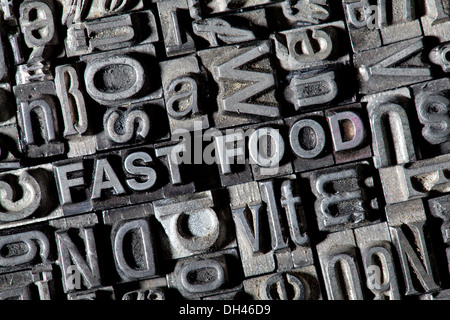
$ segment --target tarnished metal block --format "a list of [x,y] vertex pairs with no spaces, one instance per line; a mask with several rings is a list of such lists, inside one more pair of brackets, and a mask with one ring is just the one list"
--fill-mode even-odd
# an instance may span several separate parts
[[196,50],[192,34],[193,35],[190,15],[189,13],[190,9],[186,0],[156,0],[159,15],[166,54],[169,57],[195,52]]
[[248,144],[248,153],[253,176],[253,180],[259,180],[268,179],[273,177],[284,176],[293,173],[292,165],[290,161],[292,157],[286,145],[287,143],[283,137],[287,137],[287,131],[282,120],[277,121],[267,122],[261,124],[253,125],[246,128],[246,133],[250,132]]
[[172,133],[180,131],[176,129],[185,129],[190,131],[203,129],[207,129],[210,125],[203,93],[207,90],[204,85],[205,74],[201,71],[196,55],[189,56],[162,62],[160,63],[162,83],[164,92],[165,105],[170,125],[170,129]]
[[99,132],[95,138],[97,151],[109,150],[119,148],[130,147],[168,139],[169,135],[168,120],[165,112],[164,101],[160,99],[140,103],[130,104],[125,107],[113,107],[106,110],[103,116],[103,131]]
[[358,264],[356,253],[356,245],[353,233],[351,230],[344,231],[328,234],[326,238],[316,246],[322,271],[324,277],[327,294],[329,300],[362,300],[364,299],[362,278],[360,268]]
[[332,166],[334,162],[331,146],[331,137],[327,128],[328,128],[323,112],[314,112],[299,116],[283,119],[289,127],[289,141],[292,152],[295,157],[292,162],[295,172],[302,172],[325,167]]
[[0,170],[7,170],[18,169],[20,166],[20,159],[19,136],[16,124],[11,124],[7,125],[0,125]]
[[[445,195],[439,197],[428,200],[428,207],[432,215],[439,220],[438,225],[441,233],[441,237],[443,245],[442,251],[446,250],[445,251],[445,257],[447,260],[447,270],[450,270],[450,195]],[[433,231],[438,231],[434,227]],[[440,249],[438,246],[438,250]]]
[[374,300],[400,300],[401,296],[399,286],[399,282],[397,274],[393,248],[388,226],[386,223],[372,225],[354,229],[356,243],[361,252],[365,274],[367,288],[372,294]]
[[360,87],[359,93],[363,94],[367,94],[379,92],[421,82],[426,81],[431,79],[431,70],[423,57],[424,49],[423,37],[419,37],[412,39],[398,42],[362,52],[356,53],[353,57],[353,62],[355,67],[358,71],[358,79]]
[[[437,145],[440,149],[441,153],[447,153],[450,151],[448,141],[450,137],[450,120],[448,113],[450,106],[450,78],[443,78],[412,86],[414,94],[416,109],[420,123],[423,125],[422,132],[422,137],[428,142],[427,146],[432,145]],[[424,153],[427,153],[428,148],[424,147]]]
[[[64,292],[66,293],[78,290],[82,290],[91,289],[102,285],[100,270],[100,264],[102,260],[98,258],[96,239],[94,229],[98,222],[98,217],[93,213],[55,220],[53,220],[49,223],[55,230],[55,235],[58,252],[58,264],[61,270],[62,281]],[[77,281],[77,277],[80,277],[82,281]],[[83,242],[83,247],[79,244]]]
[[426,13],[421,18],[422,27],[424,32],[424,36],[432,36],[438,38],[440,42],[450,41],[450,7],[447,1],[441,0],[424,0]]
[[358,52],[379,47],[382,45],[381,35],[376,21],[378,8],[375,4],[371,6],[369,0],[343,0],[343,8],[350,38],[353,50],[353,52]]
[[224,12],[240,11],[240,9],[248,8],[257,6],[266,5],[272,2],[269,0],[248,0],[238,1],[216,0],[204,0],[205,13],[207,14],[226,13]]
[[287,272],[277,273],[246,279],[243,283],[245,292],[254,300],[321,300],[322,298],[316,270],[314,266],[310,266],[297,269],[293,269]]
[[58,122],[58,107],[55,101],[56,92],[54,83],[50,81],[43,81],[15,86],[13,89],[18,104],[17,117],[21,150],[27,157],[36,158],[53,156],[65,153],[65,147],[62,141],[61,132]]
[[41,224],[34,224],[32,227],[18,228],[11,230],[2,230],[0,236],[0,273],[7,273],[34,268],[39,268],[45,266],[49,266],[55,262],[56,258],[56,252],[54,244],[54,238],[48,228]]
[[198,47],[204,48],[207,47],[215,47],[224,45],[235,44],[254,40],[267,38],[267,26],[266,15],[264,9],[255,10],[225,15],[218,17],[209,18],[192,22],[193,31],[197,38]]
[[367,0],[344,0],[343,4],[350,35],[352,41],[354,52],[375,48],[392,43],[417,37],[422,35],[421,25],[415,13],[419,10],[418,6],[414,1],[394,0],[390,2],[382,1],[378,1],[377,5],[373,5]]
[[61,19],[62,24],[66,24],[68,25],[82,21],[96,19],[111,15],[122,14],[131,11],[143,9],[144,5],[144,0],[125,0],[117,2],[112,2],[105,0],[94,0],[90,1],[76,0],[63,1],[65,0],[57,0],[63,7]]
[[92,125],[88,118],[92,119],[92,110],[90,113],[91,118],[87,115],[90,110],[86,107],[85,90],[79,75],[80,73],[76,66],[68,65],[60,65],[55,68],[55,88],[56,94],[59,100],[64,126],[64,130],[63,134],[64,138],[68,140],[68,157],[80,156],[95,153],[95,145],[93,144]]
[[104,287],[87,290],[81,291],[71,292],[67,294],[67,300],[90,300],[103,301],[116,300],[113,287],[109,286],[108,287]]
[[450,42],[448,42],[440,45],[432,49],[429,55],[429,58],[431,62],[435,64],[440,65],[444,72],[450,72]]
[[94,100],[100,104],[107,106],[124,106],[129,104],[158,99],[162,98],[162,92],[160,76],[153,76],[159,72],[155,49],[152,43],[138,46],[82,56],[81,59],[85,64],[84,75],[84,80],[87,93]]
[[334,231],[357,227],[371,223],[379,218],[377,187],[374,179],[371,165],[367,161],[351,164],[343,165],[302,174],[302,177],[309,179],[311,188],[313,193],[316,198],[314,205],[319,231]]
[[370,146],[368,142],[369,138],[365,111],[360,104],[352,104],[340,107],[330,108],[325,111],[325,115],[330,128],[333,145],[333,152],[336,164],[349,162],[362,159],[368,158],[372,156]]
[[329,0],[301,0],[299,1],[285,0],[281,2],[268,5],[265,8],[271,28],[277,30],[285,30],[301,26],[308,23],[315,24],[323,23],[330,19],[332,12]]
[[152,205],[149,203],[144,205],[132,206],[109,210],[102,211],[104,225],[109,226],[112,252],[113,252],[115,267],[122,281],[130,281],[152,277],[156,275],[156,250],[154,244],[152,232],[150,228],[149,218],[153,211]]
[[0,275],[0,300],[52,300],[55,296],[54,287],[53,270],[51,265],[44,265],[28,270],[11,273]]
[[195,256],[178,260],[173,271],[166,276],[168,287],[177,289],[184,298],[192,299],[231,292],[233,292],[242,288],[242,272],[238,255],[236,249],[229,249],[208,254]]
[[442,155],[430,159],[422,160],[411,163],[389,167],[379,169],[379,172],[384,191],[385,199],[388,204],[393,203],[398,203],[409,200],[428,196],[432,193],[446,193],[449,189],[449,180],[447,174],[450,163],[450,155]]
[[164,249],[164,255],[166,259],[177,259],[193,255],[207,253],[236,246],[233,227],[231,220],[231,215],[228,207],[220,207],[220,203],[217,198],[219,194],[212,195],[211,191],[207,191],[190,195],[160,200],[153,203],[154,207],[154,214],[164,230],[160,237],[161,244]]
[[56,22],[56,18],[55,5],[53,0],[23,0],[19,7],[19,23],[23,36],[24,41],[27,47],[32,50],[28,57],[28,63],[31,67],[35,62],[57,56],[55,55],[55,46],[58,46],[59,42],[58,37],[58,30]]
[[269,40],[250,44],[236,45],[206,50],[198,52],[202,65],[206,67],[218,85],[217,100],[218,110],[212,113],[213,123],[218,128],[231,127],[244,124],[259,122],[263,120],[269,120],[280,117],[280,111],[279,104],[275,96],[276,80],[270,57],[272,49]]
[[345,63],[349,61],[350,57],[347,51],[347,47],[343,35],[345,32],[345,25],[343,21],[339,21],[329,23],[294,29],[277,33],[270,37],[274,40],[276,55],[282,68],[289,71],[302,69],[339,63]]
[[44,165],[36,166],[3,172],[0,176],[0,191],[2,195],[0,199],[0,229],[4,229],[22,225],[45,221],[62,217],[62,211],[55,196],[56,190],[55,180],[52,173],[52,167],[50,163]]
[[373,160],[375,168],[381,168],[394,165],[416,161],[416,147],[413,142],[411,126],[411,95],[409,89],[405,88],[375,94],[370,96],[365,96],[361,101],[368,102],[367,107],[372,135]]
[[422,201],[420,199],[386,206],[386,212],[391,236],[399,257],[405,285],[405,295],[414,295],[433,292],[441,289],[437,280],[437,275],[433,252],[430,247],[430,243],[426,240],[429,236],[425,226],[426,222],[425,210]]
[[88,22],[71,24],[67,31],[67,36],[65,42],[66,51],[68,57],[83,55],[99,51],[105,51],[138,45],[157,42],[159,40],[158,31],[154,14],[151,10],[144,11],[99,19]]
[[283,271],[310,265],[312,261],[312,254],[301,201],[294,176],[288,176],[283,178],[256,183],[254,182],[228,187],[233,217],[236,229],[236,234],[245,275],[249,276],[272,272],[276,270]]

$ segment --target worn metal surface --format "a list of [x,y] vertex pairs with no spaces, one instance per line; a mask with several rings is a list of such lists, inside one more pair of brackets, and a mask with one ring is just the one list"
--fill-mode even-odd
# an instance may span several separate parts
[[450,79],[450,4],[444,0],[276,0],[91,0],[0,0],[0,300],[311,300],[445,300],[450,298]]

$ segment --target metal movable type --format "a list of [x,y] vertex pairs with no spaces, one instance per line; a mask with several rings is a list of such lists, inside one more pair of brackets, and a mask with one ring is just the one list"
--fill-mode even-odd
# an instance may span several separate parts
[[43,61],[37,61],[32,63],[21,65],[17,67],[16,72],[15,78],[18,85],[32,83],[48,81],[53,81],[53,76],[50,70],[50,62],[41,60]]
[[112,207],[118,207],[129,203],[127,196],[127,192],[125,188],[125,184],[119,178],[121,175],[121,171],[113,169],[119,167],[120,169],[121,160],[118,153],[110,153],[109,155],[92,158],[93,168],[90,192],[90,198],[93,204],[94,210],[103,210]]
[[252,170],[253,178],[255,180],[267,179],[271,177],[284,176],[293,173],[292,166],[288,152],[285,152],[286,147],[283,135],[287,136],[287,132],[284,132],[284,124],[280,119],[279,121],[267,122],[263,124],[251,126],[248,128],[253,132],[249,135],[248,148],[249,158]]
[[161,173],[164,177],[169,177],[169,181],[163,186],[163,193],[165,198],[172,197],[184,194],[193,193],[195,192],[194,178],[192,175],[192,170],[189,170],[189,163],[185,163],[184,159],[180,154],[189,154],[188,145],[184,142],[169,142],[155,145],[154,148],[156,157],[163,166],[164,168]]
[[87,212],[91,210],[101,210],[133,204],[141,203],[162,198],[164,193],[161,189],[169,178],[163,179],[159,172],[160,165],[156,163],[156,158],[152,148],[147,146],[137,149],[123,150],[112,152],[94,157],[87,157],[78,160],[58,162],[54,164],[55,175],[57,179],[61,205],[65,215],[70,215]]
[[308,75],[306,76],[295,73],[289,78],[289,84],[284,91],[284,95],[287,101],[293,104],[296,111],[302,110],[310,106],[316,106],[326,104],[333,101],[338,96],[338,86],[335,80],[335,71],[330,71],[328,72],[316,74],[312,76]]
[[160,288],[153,288],[149,289],[141,289],[127,292],[122,296],[121,300],[130,301],[137,301],[148,300],[152,301],[157,300],[164,300],[166,299],[164,291]]
[[42,266],[38,266],[30,270],[19,271],[17,272],[0,275],[0,300],[51,300],[54,296],[54,292],[53,283],[54,281],[52,272],[53,270],[51,265],[44,265]]
[[[75,290],[86,289],[90,289],[101,286],[101,278],[97,253],[96,241],[93,228],[98,222],[97,216],[91,213],[68,218],[64,218],[50,221],[50,225],[56,229],[55,234],[58,251],[58,264],[61,270],[62,280],[64,292],[67,293]],[[83,286],[77,282],[77,276],[81,277]],[[78,231],[77,237],[73,232]],[[81,247],[79,242],[84,243]]]
[[14,65],[21,65],[26,61],[22,44],[21,45],[22,34],[18,25],[16,18],[14,17],[12,21],[7,21],[12,23],[8,24],[7,39],[12,52],[13,61]]
[[284,271],[310,265],[312,264],[312,253],[309,245],[309,241],[301,199],[298,194],[298,187],[295,182],[295,176],[288,176],[283,178],[256,183],[254,182],[228,187],[231,208],[236,229],[236,234],[245,275],[249,276],[276,271]]
[[301,0],[297,1],[285,0],[281,2],[266,6],[266,12],[271,26],[281,30],[285,30],[290,29],[307,24],[318,24],[327,21],[330,17],[331,12],[329,5],[329,0]]
[[81,58],[86,64],[84,75],[84,80],[87,92],[92,99],[101,104],[107,106],[124,106],[131,103],[135,103],[162,98],[162,91],[159,77],[150,77],[149,74],[156,75],[159,71],[155,56],[155,47],[151,44],[146,44],[133,47],[88,55]]
[[410,122],[408,118],[409,108],[409,101],[411,97],[408,89],[404,88],[364,97],[363,102],[368,102],[367,107],[372,135],[373,160],[375,168],[383,168],[388,166],[401,164],[416,161],[416,155],[412,137]]
[[[6,61],[5,53],[5,49],[3,44],[3,40],[1,38],[0,41],[0,81],[8,81],[9,77],[8,67]],[[3,22],[0,22],[0,26],[3,26]]]
[[103,128],[105,129],[96,135],[96,146],[97,150],[108,150],[119,147],[126,147],[162,139],[168,138],[168,128],[163,99],[143,103],[133,104],[123,107],[108,108],[103,117]]
[[186,0],[156,0],[157,7],[160,19],[166,55],[169,57],[195,52],[195,44],[192,36],[191,21],[189,13],[190,9]]
[[50,241],[47,234],[40,230],[36,229],[34,230],[22,231],[14,233],[9,233],[3,232],[0,236],[0,247],[1,251],[0,258],[0,272],[3,273],[27,269],[39,265],[47,265],[52,263],[52,258],[50,255],[51,250]]
[[253,40],[266,38],[266,32],[267,26],[266,15],[264,9],[260,9],[217,17],[191,22],[193,26],[193,31],[202,41],[206,43],[204,46],[213,47],[244,42]]
[[52,172],[52,166],[48,164],[5,172],[0,175],[0,229],[10,228],[15,226],[33,223],[58,218],[62,216],[62,212],[58,204],[52,196],[56,191],[55,183]]
[[177,260],[174,271],[166,276],[168,288],[174,288],[178,290],[183,297],[190,299],[199,298],[212,295],[223,294],[231,291],[235,291],[242,288],[238,254],[235,248],[226,250],[219,251],[209,254],[196,256]]
[[422,27],[424,32],[424,36],[431,36],[439,39],[440,43],[450,40],[450,6],[447,0],[425,0],[424,3],[425,10],[425,14],[421,18]]
[[254,300],[321,300],[322,298],[316,270],[314,266],[310,266],[297,269],[293,269],[287,272],[277,273],[246,279],[243,283],[245,292]]
[[302,174],[302,177],[309,178],[312,191],[316,198],[314,206],[319,230],[324,231],[334,231],[361,226],[372,222],[377,218],[378,200],[371,166],[368,162],[364,161],[358,163],[343,165]]
[[328,130],[325,130],[328,126],[325,120],[323,112],[315,112],[285,119],[285,123],[289,126],[289,137],[290,147],[295,157],[295,158],[292,162],[295,172],[302,172],[330,166],[334,164],[334,160],[330,144],[331,138]]
[[375,48],[381,46],[381,41],[384,45],[421,36],[422,34],[420,23],[416,16],[416,6],[415,1],[407,0],[395,0],[389,3],[383,0],[378,1],[377,5],[371,5],[368,0],[344,0],[344,9],[346,16],[347,22],[350,26],[350,34],[355,52]]
[[160,223],[164,231],[165,235],[161,237],[163,246],[165,250],[164,254],[169,259],[176,259],[193,255],[206,253],[230,247],[236,245],[233,234],[233,230],[231,220],[231,215],[228,208],[222,208],[218,206],[211,191],[207,191],[190,195],[160,200],[153,203],[155,217]]
[[114,292],[113,287],[109,286],[108,287],[104,287],[87,290],[82,291],[78,291],[67,293],[67,300],[97,300],[101,301],[110,300],[115,300],[115,296]]
[[225,135],[216,135],[212,137],[214,145],[215,156],[219,169],[221,186],[227,186],[252,181],[253,179],[252,172],[248,157],[246,154],[246,148],[245,133],[243,128],[238,128],[230,132],[225,131]]
[[10,20],[14,20],[15,18],[15,16],[13,10],[13,4],[12,0],[1,0],[0,3],[0,7],[3,13],[3,19],[7,21]]
[[432,49],[429,55],[429,58],[431,62],[437,65],[441,66],[444,72],[450,72],[450,42],[449,42],[442,44]]
[[[163,198],[163,185],[162,172],[158,171],[158,166],[156,162],[157,157],[155,155],[153,150],[147,146],[125,150],[120,150],[120,155],[123,160],[122,165],[125,177],[125,186],[132,192],[128,197],[129,203],[134,204],[146,202],[152,200]],[[170,180],[168,176],[166,179],[166,184]]]
[[[236,229],[236,235],[245,276],[247,277],[260,274],[272,272],[276,269],[275,260],[271,251],[265,251],[261,245],[263,236],[268,233],[261,232],[260,226],[262,221],[260,213],[263,205],[258,184],[255,182],[249,182],[249,183],[227,187],[229,194],[230,204]],[[269,241],[264,239],[266,244]]]
[[356,245],[353,233],[350,229],[349,230],[328,234],[326,238],[316,246],[324,280],[328,298],[330,300],[364,300],[363,289],[363,284],[361,277],[360,268],[357,261],[356,252]]
[[269,0],[247,0],[239,1],[217,0],[205,0],[205,11],[209,14],[223,13],[231,11],[240,11],[240,9],[253,7],[268,4],[272,2]]
[[432,215],[440,220],[439,222],[442,241],[444,244],[445,251],[445,255],[447,260],[447,270],[450,270],[450,209],[449,211],[450,206],[449,195],[445,195],[440,197],[428,200],[428,206]]
[[[0,125],[0,171],[7,170],[18,169],[20,166],[20,162],[19,158],[20,154],[19,143],[19,136],[17,128],[17,124],[10,124],[6,125]],[[13,120],[16,120],[15,116]]]
[[420,295],[419,298],[421,300],[450,300],[450,290],[448,289],[444,289],[446,290],[441,290],[433,293],[423,294],[425,295]]
[[372,292],[374,300],[399,300],[401,296],[400,293],[395,266],[391,241],[388,225],[385,223],[378,224],[354,229],[355,240],[362,256],[367,288]]
[[85,168],[89,161],[78,159],[80,160],[61,161],[53,163],[53,169],[58,190],[59,201],[62,209],[65,216],[92,211],[93,207],[89,192],[89,188],[90,178],[86,177],[87,168]]
[[88,112],[86,106],[86,102],[83,93],[84,88],[80,84],[78,69],[71,65],[60,65],[55,68],[55,89],[60,105],[64,126],[63,137],[67,139],[68,147],[67,157],[76,157],[95,153],[95,139],[93,135],[90,135],[88,116]]
[[423,197],[436,193],[437,194],[449,192],[449,179],[447,173],[450,163],[450,155],[448,154],[429,159],[416,161],[417,162],[378,169],[383,187],[386,203],[391,204]]
[[376,16],[378,20],[378,26],[381,30],[380,31],[383,43],[383,45],[409,39],[423,35],[418,15],[415,13],[419,11],[419,4],[413,0],[395,0],[390,3],[383,0],[378,1],[378,6]]
[[53,0],[24,0],[20,5],[19,10],[20,14],[19,21],[22,33],[23,33],[25,43],[32,51],[29,56],[28,62],[32,63],[48,57],[49,49],[58,44],[57,28],[55,23],[54,8],[54,4]]
[[97,0],[88,1],[88,2],[81,0],[70,0],[66,1],[62,0],[57,0],[63,6],[63,10],[61,20],[62,24],[69,25],[73,23],[77,23],[82,21],[96,19],[111,15],[122,14],[125,12],[140,10],[144,7],[144,0],[123,0],[119,1]]
[[121,208],[103,211],[103,220],[105,224],[111,227],[111,244],[116,270],[123,281],[130,281],[155,276],[156,272],[155,259],[155,252],[148,219],[152,211],[152,206],[149,202],[148,204],[136,206],[129,206]]
[[95,20],[90,22],[78,23],[70,25],[67,32],[67,37],[65,41],[67,56],[77,56],[91,53],[97,51],[106,51],[140,44],[153,43],[159,41],[155,17],[150,9],[145,11],[137,12]]
[[369,143],[368,130],[366,123],[366,116],[362,107],[360,104],[353,104],[340,107],[332,108],[325,110],[325,115],[330,128],[333,144],[334,157],[337,164],[368,158],[372,156],[372,155]]
[[358,70],[359,92],[363,94],[375,93],[425,81],[431,80],[431,72],[427,64],[422,57],[424,48],[423,37],[412,39],[391,44],[367,51],[356,53],[353,59],[354,66]]
[[[275,43],[276,55],[280,64],[283,69],[291,71],[339,63],[345,63],[349,61],[349,55],[346,51],[346,44],[341,40],[345,38],[339,35],[345,33],[345,23],[340,21],[294,29],[277,33],[271,36]],[[337,41],[340,42],[338,46]]]
[[444,78],[423,83],[412,87],[414,94],[416,109],[420,123],[424,126],[422,129],[422,136],[427,142],[433,145],[439,145],[441,153],[448,153],[447,141],[450,139],[450,120],[448,113],[450,106],[450,78]]
[[369,0],[343,0],[343,6],[349,34],[352,45],[353,51],[357,52],[376,48],[382,45],[381,35],[379,30],[378,19],[378,7],[375,5],[370,5]]
[[216,101],[219,109],[213,113],[213,124],[218,128],[230,127],[242,124],[253,123],[280,117],[279,104],[275,96],[275,89],[276,83],[270,59],[271,47],[268,41],[247,45],[237,45],[205,50],[198,53],[202,63],[212,75],[219,88]]
[[433,292],[440,289],[437,279],[437,275],[433,252],[430,247],[430,243],[425,240],[428,239],[427,231],[425,227],[426,219],[424,207],[422,201],[420,199],[386,206],[386,214],[391,236],[399,257],[405,285],[405,295],[414,295]]
[[182,58],[165,61],[160,63],[162,83],[166,108],[172,133],[178,129],[185,129],[190,131],[194,130],[194,123],[198,122],[201,123],[200,129],[204,129],[209,128],[209,122],[208,115],[204,113],[205,105],[202,106],[203,99],[202,80],[202,74],[196,56],[187,56]]
[[65,147],[61,140],[58,122],[57,106],[55,102],[55,96],[56,92],[54,83],[49,81],[45,81],[14,86],[13,90],[18,104],[17,117],[18,126],[19,130],[20,144],[22,151],[28,157],[32,158],[47,157],[61,154],[65,152]]

